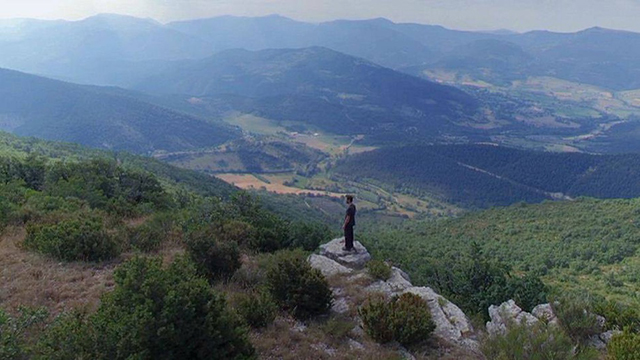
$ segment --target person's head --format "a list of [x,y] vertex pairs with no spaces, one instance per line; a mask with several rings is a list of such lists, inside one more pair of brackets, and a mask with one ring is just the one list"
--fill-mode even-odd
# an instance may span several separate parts
[[346,198],[346,203],[349,204],[353,203],[354,197],[353,195],[347,195]]

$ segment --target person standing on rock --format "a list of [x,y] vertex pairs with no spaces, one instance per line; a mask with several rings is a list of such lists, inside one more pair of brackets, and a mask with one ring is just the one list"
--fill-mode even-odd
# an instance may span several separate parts
[[356,211],[356,207],[353,203],[354,197],[351,195],[346,195],[346,202],[348,206],[343,227],[345,240],[345,245],[343,248],[344,251],[355,251],[354,244],[354,231]]

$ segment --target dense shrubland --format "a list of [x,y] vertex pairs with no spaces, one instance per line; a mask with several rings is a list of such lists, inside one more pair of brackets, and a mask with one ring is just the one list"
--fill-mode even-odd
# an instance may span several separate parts
[[[380,258],[388,259],[406,270],[417,284],[432,286],[471,313],[486,311],[485,305],[496,304],[513,297],[522,308],[527,309],[544,299],[535,295],[573,289],[587,292],[638,307],[633,290],[638,283],[635,255],[640,242],[640,228],[638,224],[638,200],[603,200],[581,199],[573,202],[548,202],[538,205],[517,204],[511,207],[469,214],[460,218],[431,222],[412,222],[395,228],[366,233],[365,244]],[[547,291],[543,290],[541,280],[552,287]],[[611,312],[621,312],[613,306]]]
[[[248,338],[248,327],[267,327],[280,311],[290,311],[294,316],[307,319],[326,312],[331,304],[331,292],[323,276],[308,266],[304,252],[281,251],[287,249],[311,249],[330,236],[323,225],[284,219],[264,209],[255,198],[240,192],[230,195],[223,186],[219,192],[207,184],[200,188],[197,179],[184,183],[106,158],[61,161],[32,155],[0,157],[0,229],[25,227],[27,233],[21,244],[23,248],[63,262],[101,262],[108,260],[119,264],[114,275],[115,289],[104,294],[97,310],[70,309],[55,317],[47,316],[44,310],[25,310],[23,315],[0,313],[0,359],[59,359],[80,358],[103,359],[156,359],[191,358],[248,359],[256,356]],[[245,296],[230,307],[223,291],[215,287],[223,282],[240,278],[242,260],[257,256],[264,259],[255,270],[266,274],[260,282],[248,286]],[[181,250],[167,266],[157,254],[166,246]]]

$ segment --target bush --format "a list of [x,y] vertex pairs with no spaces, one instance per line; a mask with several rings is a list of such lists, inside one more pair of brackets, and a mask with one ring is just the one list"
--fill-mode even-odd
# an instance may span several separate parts
[[258,258],[258,261],[252,260],[243,263],[242,265],[233,275],[231,279],[234,283],[245,289],[254,290],[265,286],[267,281],[266,276],[267,260]]
[[247,324],[254,328],[259,328],[266,327],[274,321],[277,313],[277,306],[271,296],[265,292],[260,292],[254,293],[243,294],[237,299],[236,310],[240,316],[244,319]]
[[0,309],[0,360],[15,360],[28,358],[26,341],[26,332],[36,325],[43,322],[47,315],[46,311],[42,309],[32,310],[34,309],[20,308],[20,316],[16,318],[9,315]]
[[388,302],[381,296],[376,296],[369,298],[367,302],[359,309],[359,314],[363,321],[366,333],[376,341],[380,343],[386,343],[394,340],[405,346],[407,346],[418,343],[427,339],[435,328],[428,305],[420,296],[410,293],[406,293],[400,296],[395,296]]
[[594,349],[586,348],[578,352],[574,352],[575,345],[572,341],[564,332],[550,324],[539,323],[531,326],[523,323],[524,324],[511,324],[505,334],[492,336],[485,339],[482,345],[482,350],[487,359],[505,360],[512,359],[544,360],[551,359],[574,360],[594,360],[599,358],[598,353]]
[[373,260],[368,262],[366,266],[368,270],[370,275],[377,279],[384,280],[386,281],[390,278],[392,270],[390,266],[386,262],[379,260]]
[[[43,357],[60,352],[60,358],[76,358],[80,355],[86,355],[85,359],[105,360],[110,359],[254,359],[254,350],[248,340],[246,330],[237,316],[228,309],[224,297],[216,293],[204,278],[198,276],[193,264],[184,258],[179,258],[166,269],[162,268],[162,259],[134,258],[117,269],[114,275],[115,289],[104,296],[97,312],[87,318],[75,315],[64,317],[52,327],[38,348]],[[67,352],[69,357],[62,356]]]
[[43,335],[38,341],[35,352],[35,359],[42,360],[91,359],[97,357],[93,352],[95,344],[99,341],[95,332],[90,323],[90,318],[86,313],[78,311],[60,314],[47,329]]
[[69,219],[65,219],[53,224],[28,224],[27,233],[24,243],[25,247],[54,257],[59,260],[70,261],[80,260],[85,261],[99,261],[112,259],[118,255],[120,251],[119,247],[114,237],[108,233],[104,227],[102,217],[88,213],[79,213]]
[[569,295],[551,303],[554,311],[562,328],[568,336],[576,342],[582,344],[592,336],[598,334],[603,330],[596,316],[593,312],[593,306],[590,298],[577,295]]
[[608,301],[603,299],[594,303],[594,312],[606,318],[606,330],[623,329],[628,328],[633,332],[640,333],[640,312],[634,307],[611,300]]
[[239,246],[233,242],[224,242],[218,241],[215,234],[212,229],[205,229],[203,230],[197,230],[188,234],[186,239],[187,251],[191,258],[196,264],[200,273],[213,281],[230,277],[241,266]]
[[528,312],[532,311],[534,307],[540,304],[546,303],[547,299],[547,288],[539,277],[528,274],[522,277],[512,277],[507,280],[507,289],[506,291],[519,307]]
[[304,254],[300,251],[282,251],[276,254],[273,262],[267,271],[267,285],[275,300],[286,310],[299,319],[305,319],[328,312],[333,300],[333,295],[326,280],[320,271],[311,267],[308,263]]
[[640,334],[632,333],[630,329],[626,329],[622,334],[615,335],[609,343],[607,347],[608,356],[607,360],[635,360],[640,359]]
[[157,214],[149,220],[137,227],[129,229],[129,245],[135,249],[145,252],[149,252],[156,251],[164,241],[170,238],[174,229],[175,220],[170,215],[166,214]]
[[289,248],[300,248],[306,251],[313,251],[317,249],[321,243],[325,242],[331,238],[331,234],[327,226],[319,223],[301,222],[293,222],[289,228],[290,241]]

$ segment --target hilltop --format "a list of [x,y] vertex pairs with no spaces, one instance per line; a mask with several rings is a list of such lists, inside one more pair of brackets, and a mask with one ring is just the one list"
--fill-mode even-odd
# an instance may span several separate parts
[[93,147],[116,150],[125,150],[141,153],[150,153],[161,150],[172,151],[216,146],[237,135],[234,129],[220,124],[208,123],[198,118],[143,101],[134,94],[123,92],[116,92],[109,88],[83,86],[44,78],[8,70],[0,69],[0,129],[24,136],[35,136],[46,139],[74,142]]
[[474,99],[462,91],[399,73],[359,58],[352,57],[326,48],[315,48],[258,51],[232,50],[219,53],[209,58],[178,66],[140,83],[135,89],[151,93],[181,95],[186,99],[192,98],[193,107],[228,108],[276,120],[338,134],[366,134],[376,138],[404,135],[413,136],[430,136],[455,129],[457,123],[473,122],[478,112],[478,105]]

